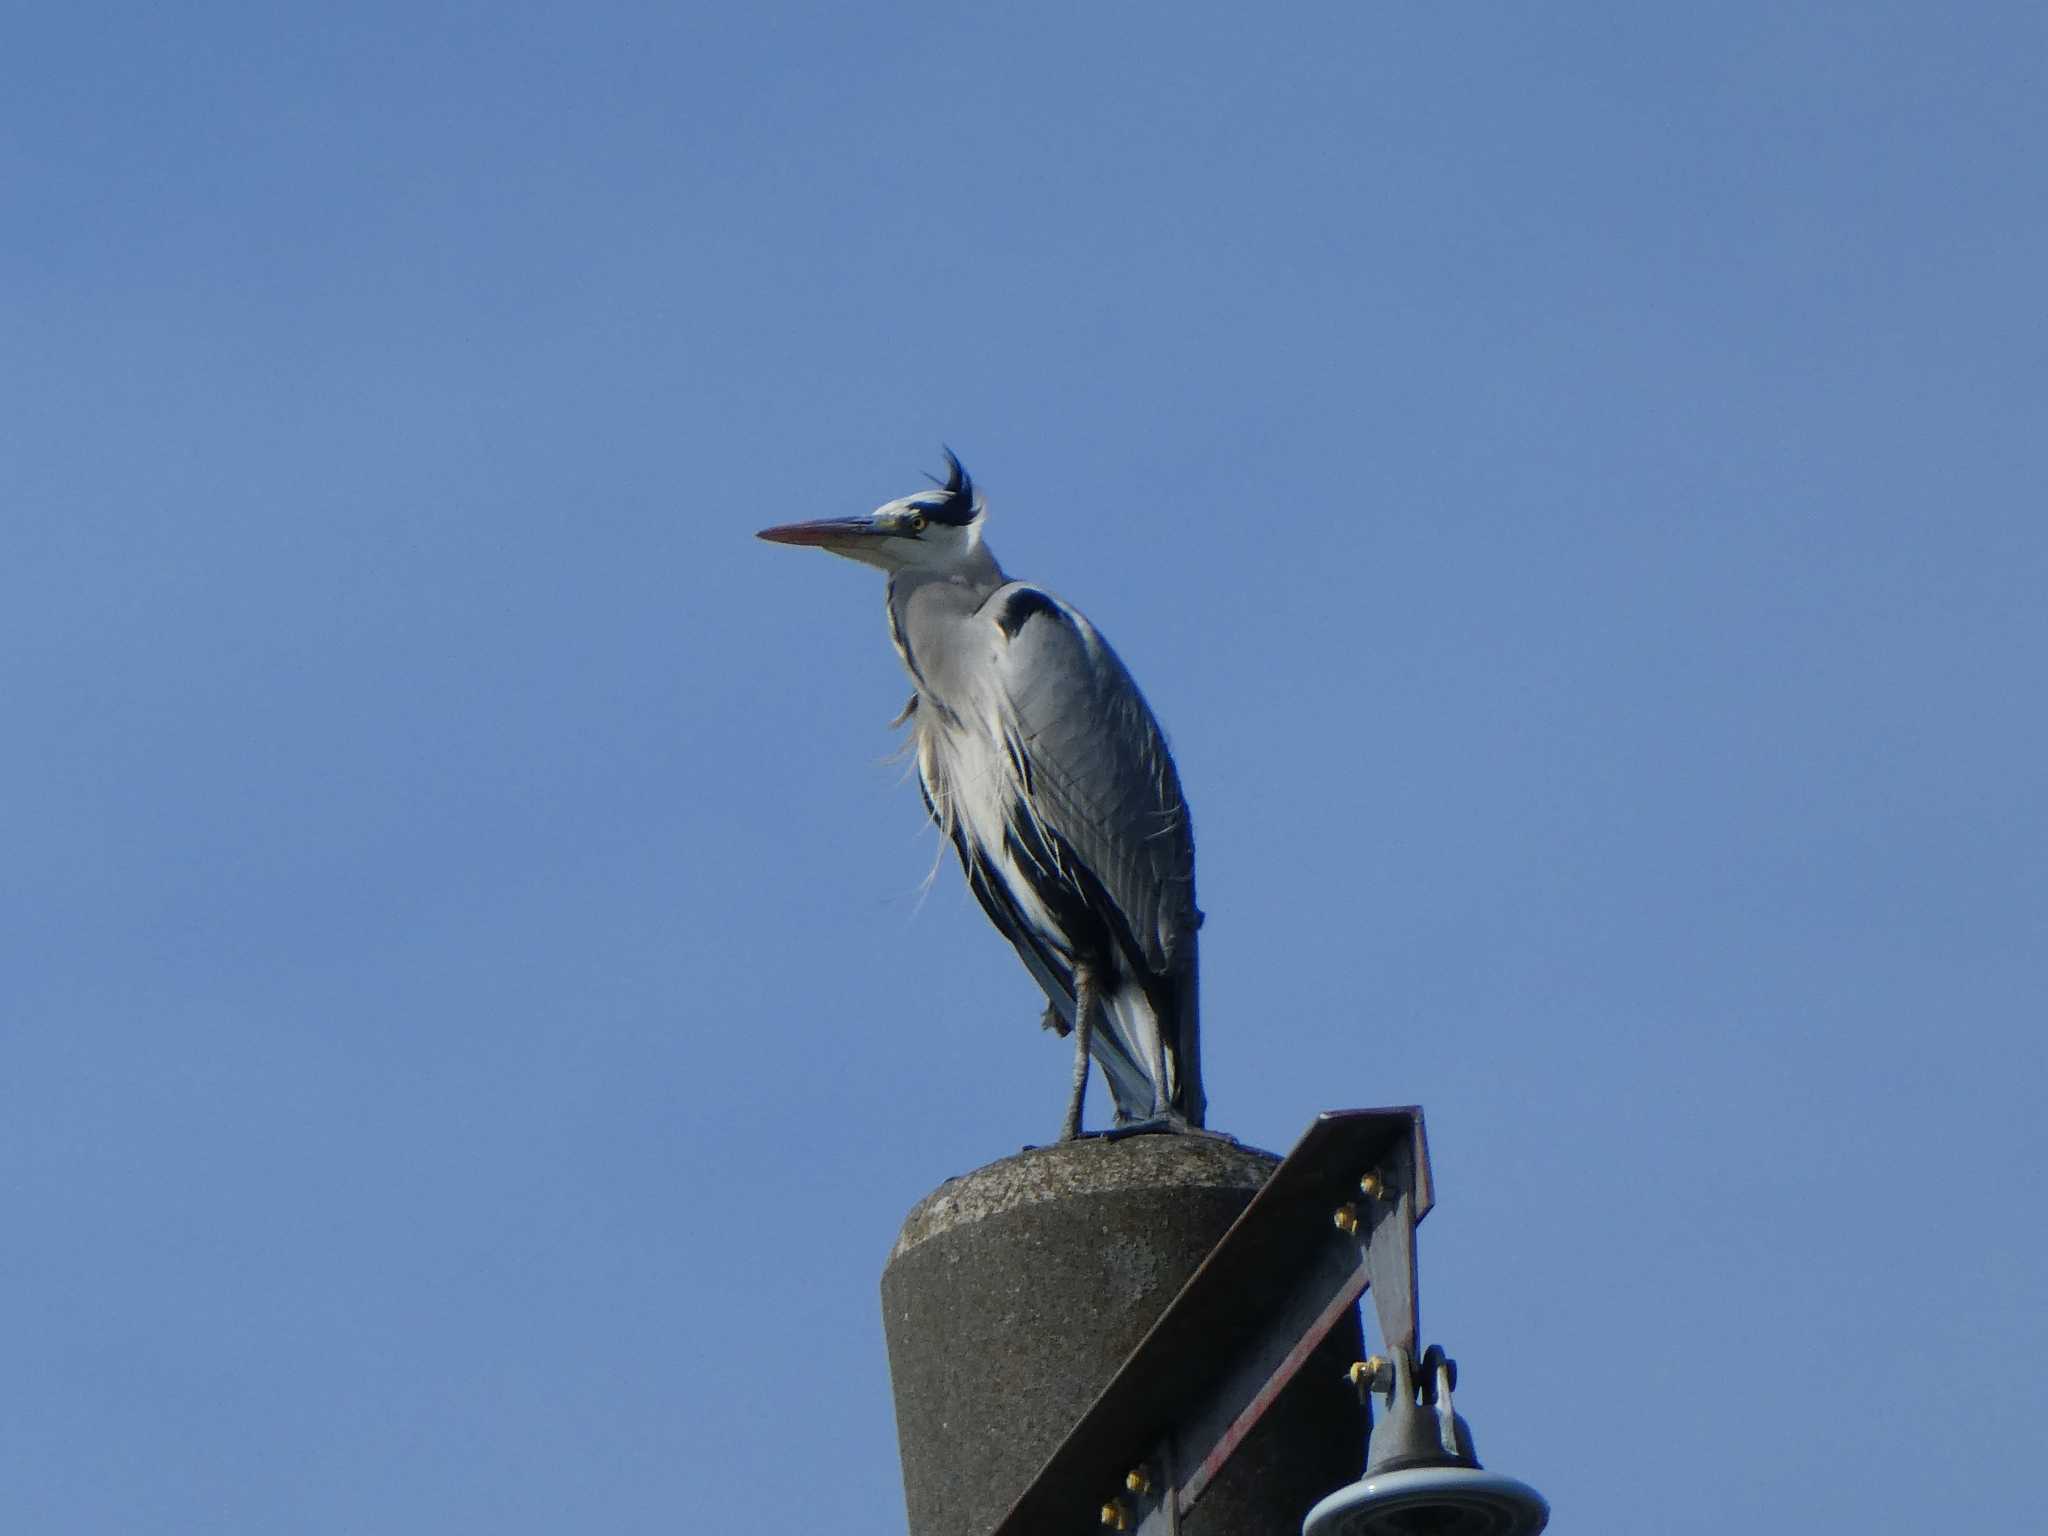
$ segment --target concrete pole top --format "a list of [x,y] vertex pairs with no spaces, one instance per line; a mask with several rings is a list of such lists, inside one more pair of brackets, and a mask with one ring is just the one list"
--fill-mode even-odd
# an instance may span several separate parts
[[1067,1201],[1076,1197],[1144,1191],[1210,1188],[1257,1192],[1280,1160],[1274,1154],[1210,1136],[1149,1134],[1112,1141],[1095,1137],[1031,1148],[947,1181],[911,1209],[890,1255],[891,1264],[927,1241],[1023,1207]]

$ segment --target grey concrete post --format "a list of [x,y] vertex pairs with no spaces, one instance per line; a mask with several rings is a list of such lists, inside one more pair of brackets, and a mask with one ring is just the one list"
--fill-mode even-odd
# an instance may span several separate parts
[[[1279,1161],[1269,1154],[1206,1138],[1148,1134],[1113,1143],[1096,1139],[1032,1149],[947,1182],[911,1211],[882,1277],[882,1296],[911,1536],[982,1536],[994,1526]],[[1341,1373],[1362,1352],[1356,1314],[1333,1332],[1185,1522],[1186,1536],[1296,1536],[1313,1502],[1359,1475],[1364,1455],[1357,1397]],[[1098,1528],[1093,1508],[1075,1511],[1074,1534]]]

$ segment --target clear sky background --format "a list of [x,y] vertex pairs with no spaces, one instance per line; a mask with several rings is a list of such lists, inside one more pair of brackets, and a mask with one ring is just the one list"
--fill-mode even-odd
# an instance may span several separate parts
[[766,523],[857,512],[918,487],[949,441],[987,488],[999,556],[1090,612],[1133,668],[1170,731],[1197,818],[1213,1123],[1283,1151],[1321,1107],[1427,1106],[1442,1200],[1422,1236],[1425,1331],[1457,1353],[1482,1454],[1551,1495],[1560,1532],[2022,1529],[2033,1523],[2043,1406],[2048,954],[2048,26],[2038,5],[456,5],[9,7],[0,93],[0,1525],[20,1532],[563,1532],[902,1528],[876,1282],[900,1218],[932,1186],[1056,1131],[1068,1063],[1026,976],[938,856],[885,724],[905,697],[871,570],[752,539]]

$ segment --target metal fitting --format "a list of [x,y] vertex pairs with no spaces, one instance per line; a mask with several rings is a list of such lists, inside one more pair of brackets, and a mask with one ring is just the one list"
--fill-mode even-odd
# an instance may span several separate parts
[[1362,1393],[1382,1391],[1391,1384],[1391,1362],[1385,1357],[1374,1355],[1350,1365],[1345,1378]]

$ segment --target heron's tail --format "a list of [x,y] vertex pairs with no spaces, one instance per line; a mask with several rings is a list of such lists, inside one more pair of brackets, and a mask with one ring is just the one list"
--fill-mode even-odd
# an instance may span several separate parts
[[1091,1051],[1110,1085],[1119,1122],[1151,1118],[1155,1101],[1151,1062],[1162,1058],[1166,1075],[1162,1097],[1167,1106],[1197,1128],[1204,1124],[1206,1104],[1200,1073],[1198,1009],[1193,966],[1189,965],[1179,986],[1147,988],[1124,976],[1104,999],[1103,1018],[1091,1038]]
[[1170,1087],[1169,1101],[1195,1128],[1206,1126],[1206,1101],[1201,1062],[1198,949],[1195,931],[1190,930],[1183,938],[1174,958],[1177,975],[1167,1045],[1168,1061],[1174,1080]]
[[1125,982],[1108,991],[1102,1001],[1101,1014],[1090,1037],[1090,1053],[1108,1083],[1115,1105],[1115,1117],[1118,1123],[1150,1117],[1154,1096],[1150,1070],[1144,1063],[1151,1061],[1149,1042],[1155,1029],[1150,1010],[1141,991]]

